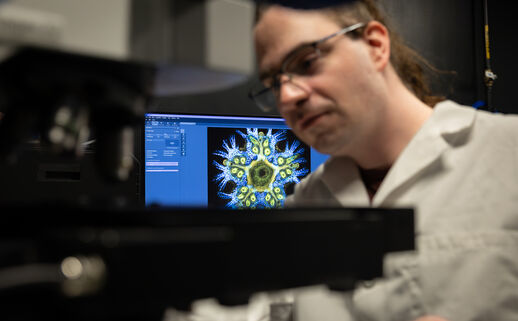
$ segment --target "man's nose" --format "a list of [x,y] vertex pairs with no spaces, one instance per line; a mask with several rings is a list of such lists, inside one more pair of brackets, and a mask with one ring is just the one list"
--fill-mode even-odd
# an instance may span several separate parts
[[296,77],[285,75],[281,76],[281,85],[279,91],[278,103],[279,109],[296,107],[300,103],[308,98],[310,93],[310,88],[299,79],[295,76]]

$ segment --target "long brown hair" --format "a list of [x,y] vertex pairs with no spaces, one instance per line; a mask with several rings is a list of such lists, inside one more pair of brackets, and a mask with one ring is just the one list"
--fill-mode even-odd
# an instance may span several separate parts
[[[327,8],[320,10],[326,15],[340,25],[344,27],[360,22],[366,23],[370,21],[375,20],[385,25],[388,30],[391,41],[391,62],[402,81],[418,98],[429,106],[433,106],[437,103],[446,99],[442,96],[434,95],[431,91],[425,72],[425,67],[429,75],[436,74],[440,72],[416,51],[408,46],[395,30],[391,24],[387,15],[376,2],[375,0],[358,0],[345,4]],[[256,23],[261,17],[263,13],[270,5],[261,2],[256,9]],[[351,33],[350,37],[361,36],[357,33]]]

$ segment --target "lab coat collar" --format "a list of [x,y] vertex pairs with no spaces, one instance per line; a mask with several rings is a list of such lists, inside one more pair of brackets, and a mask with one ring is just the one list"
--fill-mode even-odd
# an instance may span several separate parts
[[374,206],[382,206],[389,200],[391,195],[407,184],[411,184],[423,171],[435,162],[439,160],[445,151],[460,145],[466,143],[472,128],[476,114],[476,110],[472,108],[461,106],[451,101],[445,101],[436,105],[431,116],[412,139],[393,165],[374,197],[372,204]]
[[322,175],[322,179],[324,183],[339,203],[344,207],[366,207],[369,203],[369,197],[365,186],[360,178],[359,170],[355,162],[351,159],[347,157],[331,157],[324,165],[324,170]]
[[[433,113],[403,151],[391,168],[374,197],[372,201],[372,206],[384,206],[390,198],[399,188],[409,183],[433,163],[438,160],[446,150],[465,143],[473,124],[476,113],[475,109],[461,106],[451,101],[445,101],[435,105]],[[368,206],[370,202],[367,191],[361,179],[358,168],[354,161],[347,157],[331,157],[324,165],[322,180],[343,207],[360,206]]]

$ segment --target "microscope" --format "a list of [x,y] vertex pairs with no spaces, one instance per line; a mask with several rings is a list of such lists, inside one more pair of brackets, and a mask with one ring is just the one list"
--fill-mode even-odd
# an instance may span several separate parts
[[146,104],[152,92],[155,67],[142,64],[112,60],[70,53],[62,51],[32,47],[22,47],[0,64],[0,110],[4,115],[0,121],[0,159],[7,163],[16,161],[17,148],[27,140],[35,139],[54,152],[65,157],[82,157],[88,141],[95,136],[96,154],[96,161],[99,170],[105,178],[111,181],[125,181],[133,167],[133,160],[135,127],[143,120]]

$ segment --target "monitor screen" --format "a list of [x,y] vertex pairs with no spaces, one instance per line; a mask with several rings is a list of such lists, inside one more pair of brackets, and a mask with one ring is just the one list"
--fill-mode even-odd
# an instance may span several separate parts
[[152,205],[182,207],[213,207],[239,209],[244,208],[277,208],[282,207],[287,196],[293,192],[294,185],[325,161],[328,156],[321,154],[304,144],[290,131],[282,118],[267,117],[196,115],[156,113],[147,113],[145,119],[144,146],[145,205]]

